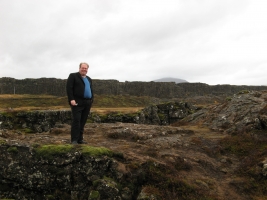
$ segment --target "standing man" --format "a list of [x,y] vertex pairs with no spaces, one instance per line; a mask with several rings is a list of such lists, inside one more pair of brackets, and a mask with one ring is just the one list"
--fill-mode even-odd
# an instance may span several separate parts
[[90,66],[86,63],[80,63],[79,68],[79,72],[73,73],[70,74],[67,80],[66,88],[68,99],[69,105],[70,103],[72,113],[71,136],[71,143],[74,144],[83,144],[87,143],[83,140],[84,125],[85,126],[93,101],[94,95],[93,97],[92,83],[92,79],[86,75]]

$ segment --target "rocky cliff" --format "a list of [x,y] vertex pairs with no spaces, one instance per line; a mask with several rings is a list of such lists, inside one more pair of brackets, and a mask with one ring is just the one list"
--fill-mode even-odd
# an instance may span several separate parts
[[[225,96],[232,95],[242,90],[254,90],[258,91],[263,90],[267,90],[267,86],[252,86],[218,85],[209,85],[202,83],[179,83],[177,84],[173,82],[120,82],[116,80],[93,80],[94,90],[96,94],[117,95],[149,96],[160,98],[179,98],[196,96],[211,95],[223,95]],[[46,94],[60,96],[66,96],[66,88],[65,90],[66,80],[64,79],[49,78],[31,79],[26,79],[20,80],[12,78],[5,77],[0,79],[0,94]]]

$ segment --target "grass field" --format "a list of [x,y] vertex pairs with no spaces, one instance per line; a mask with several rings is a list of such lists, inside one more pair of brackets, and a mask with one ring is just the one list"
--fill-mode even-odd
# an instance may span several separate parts
[[[60,97],[48,95],[35,95],[21,94],[23,95],[15,94],[17,95],[9,94],[0,95],[0,112],[10,111],[33,110],[53,110],[70,109],[68,104],[67,97]],[[149,97],[126,96],[104,95],[95,95],[94,101],[92,109],[93,112],[97,112],[104,113],[112,111],[117,112],[135,112],[139,110],[152,103],[156,99]]]

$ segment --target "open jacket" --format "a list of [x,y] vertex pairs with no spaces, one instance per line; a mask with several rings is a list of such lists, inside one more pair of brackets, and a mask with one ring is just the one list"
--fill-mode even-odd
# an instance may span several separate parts
[[[68,78],[67,81],[66,88],[68,99],[69,105],[71,100],[75,100],[78,104],[82,102],[84,98],[84,93],[85,85],[82,79],[82,77],[79,72],[75,72],[77,73],[71,73]],[[92,101],[93,103],[94,95],[92,87],[92,80],[90,77],[86,76],[90,84],[92,96]]]

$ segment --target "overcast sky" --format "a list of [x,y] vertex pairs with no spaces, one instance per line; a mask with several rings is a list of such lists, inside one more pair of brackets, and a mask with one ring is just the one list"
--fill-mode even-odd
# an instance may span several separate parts
[[88,62],[90,66],[88,74],[92,79],[115,79],[121,81],[150,81],[166,77],[180,78],[192,82],[199,82],[211,85],[223,84],[240,85],[267,85],[267,0],[261,0],[77,0],[0,0],[0,77],[10,77],[18,79],[47,77],[66,79],[70,73],[78,71],[80,62]]

